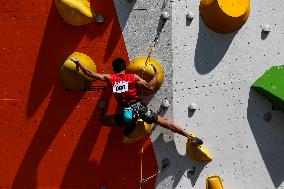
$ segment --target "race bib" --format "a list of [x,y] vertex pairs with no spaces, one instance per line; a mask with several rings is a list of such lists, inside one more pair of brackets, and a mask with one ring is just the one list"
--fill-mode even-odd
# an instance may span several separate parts
[[116,93],[121,93],[129,91],[128,90],[128,82],[116,82],[113,87],[113,92]]

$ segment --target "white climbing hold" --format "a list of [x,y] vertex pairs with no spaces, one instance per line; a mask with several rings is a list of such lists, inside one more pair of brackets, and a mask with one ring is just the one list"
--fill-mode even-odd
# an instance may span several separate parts
[[197,105],[195,103],[191,103],[189,107],[189,109],[193,111],[197,109]]
[[164,21],[168,20],[170,16],[169,13],[164,11],[164,13],[163,11],[161,16]]
[[194,13],[190,12],[186,15],[187,20],[188,19],[193,19],[195,17]]
[[163,108],[168,108],[170,105],[169,101],[165,99],[162,103],[163,104],[161,104]]
[[266,25],[262,26],[262,31],[265,32],[270,32],[271,30],[271,29],[270,25]]

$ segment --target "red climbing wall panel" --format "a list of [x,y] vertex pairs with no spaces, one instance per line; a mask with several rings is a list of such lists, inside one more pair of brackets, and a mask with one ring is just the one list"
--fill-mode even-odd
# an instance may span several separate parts
[[[98,120],[99,112],[97,105],[100,100],[105,100],[109,102],[108,113],[115,113],[117,104],[107,91],[97,90],[96,86],[105,86],[105,84],[96,82],[90,91],[72,92],[66,91],[59,81],[58,74],[58,66],[63,57],[77,51],[87,54],[96,62],[98,72],[111,72],[111,61],[118,56],[128,59],[127,53],[112,0],[96,0],[92,1],[95,11],[105,17],[105,23],[101,25],[94,23],[79,27],[71,26],[63,22],[52,1],[38,0],[24,1],[16,0],[0,1],[0,53],[1,57],[0,92],[0,188],[25,188],[29,189],[38,188],[102,188],[100,187],[130,189],[139,188],[140,170],[140,143],[130,144],[122,144],[122,128],[111,128],[100,125]],[[150,139],[145,141],[143,172],[144,176],[152,175],[157,169],[156,159]],[[142,188],[154,188],[155,178],[146,184]]]

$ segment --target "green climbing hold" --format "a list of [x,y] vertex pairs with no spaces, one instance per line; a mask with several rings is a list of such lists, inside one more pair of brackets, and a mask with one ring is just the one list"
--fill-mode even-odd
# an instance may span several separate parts
[[252,87],[266,97],[271,101],[273,105],[279,108],[283,111],[284,111],[284,65],[280,66],[274,66],[272,67],[267,71],[258,79],[252,84]]

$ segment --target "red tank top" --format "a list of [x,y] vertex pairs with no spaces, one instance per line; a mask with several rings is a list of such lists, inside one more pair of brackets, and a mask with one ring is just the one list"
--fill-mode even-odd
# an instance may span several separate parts
[[134,77],[134,74],[111,74],[110,77],[110,82],[114,96],[117,102],[120,106],[125,106],[134,101],[140,100],[140,98],[138,95],[137,84]]

